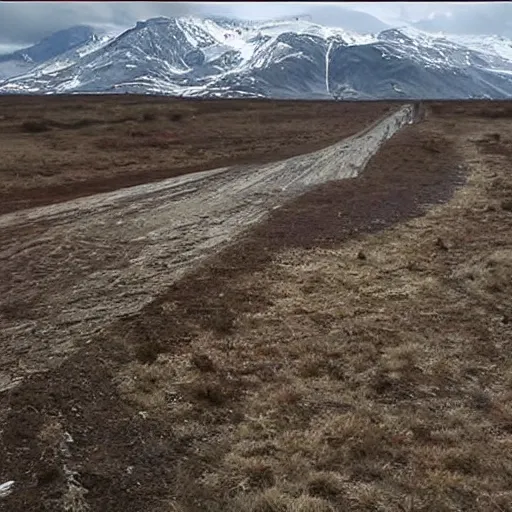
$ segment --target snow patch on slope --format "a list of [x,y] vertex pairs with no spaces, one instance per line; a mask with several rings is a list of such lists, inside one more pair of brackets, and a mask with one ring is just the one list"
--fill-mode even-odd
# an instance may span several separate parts
[[[34,70],[0,85],[0,93],[39,92],[128,92],[170,94],[179,96],[258,97],[277,95],[324,98],[338,97],[340,91],[355,98],[367,83],[388,83],[389,79],[379,78],[379,70],[405,69],[412,64],[419,70],[431,72],[436,85],[423,85],[423,77],[418,84],[411,85],[408,76],[397,76],[395,85],[375,86],[376,92],[365,92],[368,97],[389,89],[398,94],[410,94],[414,87],[425,95],[428,86],[435,92],[452,87],[457,95],[461,89],[455,84],[462,72],[468,94],[492,91],[494,80],[498,92],[506,91],[512,66],[512,42],[498,38],[467,38],[426,33],[410,27],[386,30],[376,35],[356,34],[342,29],[322,26],[302,19],[278,21],[254,22],[188,17],[174,19],[157,18],[138,23],[135,27],[118,36],[99,38],[70,53],[43,64]],[[346,49],[354,62],[345,74],[341,70]],[[361,73],[364,79],[352,78]],[[486,72],[493,70],[495,77]]]

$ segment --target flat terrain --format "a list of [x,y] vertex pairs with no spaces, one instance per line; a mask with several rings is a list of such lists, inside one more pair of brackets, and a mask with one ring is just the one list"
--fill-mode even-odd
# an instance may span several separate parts
[[[226,247],[164,287],[145,305],[109,322],[108,302],[139,291],[121,272],[118,293],[106,297],[103,313],[96,298],[96,314],[104,315],[102,329],[85,338],[77,331],[58,350],[67,355],[51,365],[32,356],[39,349],[51,353],[61,330],[44,332],[73,308],[73,289],[78,301],[84,298],[80,280],[88,285],[110,269],[135,268],[150,240],[137,247],[114,220],[117,210],[135,238],[157,232],[160,244],[172,247],[162,227],[136,223],[141,211],[158,218],[167,184],[131,196],[85,199],[73,205],[0,216],[0,230],[9,243],[1,261],[13,278],[3,295],[2,326],[18,326],[4,342],[3,365],[24,378],[0,394],[0,483],[13,480],[12,492],[0,500],[6,510],[308,512],[339,511],[512,511],[512,345],[510,295],[512,291],[512,104],[476,102],[428,104],[426,120],[403,128],[372,157],[359,177],[321,184],[324,179],[355,175],[355,154],[375,144],[388,129],[381,126],[319,154],[325,176],[306,158],[268,166],[245,166],[207,177],[238,184],[255,173],[250,189],[279,169],[285,180],[271,193],[274,181],[263,184],[265,211],[272,211]],[[59,311],[45,317],[39,296],[27,300],[27,280],[54,289]],[[159,273],[164,281],[174,260],[164,252]],[[115,212],[103,225],[107,236],[99,239],[102,212]],[[202,224],[183,225],[179,241]],[[290,178],[301,168],[300,176],[318,177],[300,182]],[[303,183],[288,195],[281,193],[292,183]],[[113,256],[99,271],[96,259],[103,261],[110,252]],[[123,258],[122,246],[136,251]],[[129,203],[139,212],[130,220]],[[117,228],[121,239],[108,243]],[[76,219],[84,216],[82,232]],[[339,161],[338,175],[331,162]]]
[[[238,166],[197,173],[66,202],[0,216],[0,258],[5,275],[0,284],[0,344],[4,347],[0,357],[0,390],[10,386],[22,376],[57,364],[81,343],[90,340],[93,334],[115,319],[138,311],[199,262],[219,249],[267,213],[319,183],[354,176],[387,138],[412,118],[411,107],[404,107],[358,135],[316,152],[265,165]],[[21,357],[24,365],[13,365]]]
[[380,103],[280,102],[276,101],[220,101],[176,100],[165,98],[122,96],[17,97],[0,96],[0,213],[46,204],[199,171],[236,164],[269,162],[323,148],[359,131],[389,111],[392,104]]

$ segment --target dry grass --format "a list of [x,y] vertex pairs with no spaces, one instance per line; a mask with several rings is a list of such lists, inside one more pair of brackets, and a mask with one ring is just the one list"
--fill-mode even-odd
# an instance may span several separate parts
[[360,130],[393,107],[389,104],[331,104],[327,102],[214,101],[189,101],[158,97],[90,96],[28,98],[0,97],[0,147],[2,154],[0,165],[0,211],[4,212],[147,182],[191,172],[234,164],[276,160],[324,147]]
[[[8,412],[0,453],[11,464],[5,478],[20,480],[19,491],[9,497],[12,510],[25,510],[58,497],[66,503],[77,502],[94,510],[145,510],[185,512],[290,512],[359,511],[404,512],[512,511],[512,304],[512,214],[502,206],[512,199],[510,156],[504,149],[512,138],[512,129],[505,118],[452,113],[443,104],[425,123],[391,140],[367,167],[381,172],[371,177],[392,181],[385,195],[377,193],[369,180],[347,180],[346,187],[331,185],[332,194],[309,194],[311,208],[334,210],[327,229],[302,201],[285,207],[291,214],[276,228],[270,222],[184,280],[135,317],[118,322],[53,372],[24,382],[3,404]],[[80,476],[82,488],[76,489],[57,471],[38,468],[49,459],[58,435],[43,423],[56,418],[76,437],[67,460]],[[447,204],[437,204],[421,217],[421,205],[410,204],[396,217],[395,212],[411,194],[433,203],[451,178],[441,169],[456,162],[468,167],[468,181]],[[364,213],[345,194],[356,191],[369,201]],[[36,488],[27,476],[35,472],[53,482]],[[284,235],[295,230],[297,244],[290,244]],[[320,231],[330,240],[312,243]],[[305,237],[314,219],[319,229]],[[387,229],[376,229],[370,221],[379,220]],[[363,229],[346,232],[345,224]],[[421,163],[428,180],[418,174]],[[388,198],[390,207],[378,208]]]
[[[151,385],[124,395],[159,415],[163,401],[156,399],[170,393],[174,398],[174,410],[163,415],[170,421],[187,418],[187,430],[195,439],[212,436],[225,447],[222,458],[209,466],[196,484],[216,504],[207,510],[251,511],[255,512],[361,510],[437,512],[467,510],[512,511],[512,406],[512,372],[510,331],[512,280],[511,216],[506,210],[488,208],[512,182],[503,155],[480,152],[475,144],[467,141],[468,131],[478,132],[485,123],[473,122],[453,135],[458,153],[470,167],[469,183],[448,204],[434,208],[425,216],[376,234],[361,236],[335,249],[292,250],[280,253],[271,264],[253,276],[239,276],[231,289],[265,289],[270,306],[239,314],[231,334],[204,330],[181,354],[158,356],[158,375]],[[229,409],[238,412],[235,423],[217,420]],[[195,510],[188,498],[182,497],[180,510]],[[142,371],[137,364],[124,370],[125,376]],[[207,407],[214,412],[197,416],[197,407]],[[217,418],[212,426],[204,423],[206,418]],[[499,125],[507,135],[511,128]]]

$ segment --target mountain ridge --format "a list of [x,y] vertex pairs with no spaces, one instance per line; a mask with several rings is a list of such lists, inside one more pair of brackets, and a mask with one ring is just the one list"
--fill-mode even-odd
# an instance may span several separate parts
[[429,34],[409,26],[387,29],[375,34],[361,34],[318,24],[299,18],[289,20],[254,22],[219,17],[203,18],[190,16],[175,18],[159,17],[141,21],[118,36],[101,38],[93,33],[84,43],[40,64],[26,73],[0,81],[0,93],[9,94],[105,93],[109,92],[159,94],[189,97],[263,97],[281,99],[438,99],[490,98],[501,99],[512,97],[512,41],[505,38]]

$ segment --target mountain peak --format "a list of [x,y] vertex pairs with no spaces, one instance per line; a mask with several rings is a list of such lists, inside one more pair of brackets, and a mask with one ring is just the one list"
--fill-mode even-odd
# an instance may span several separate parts
[[[22,53],[24,74],[0,83],[0,93],[99,93],[108,91],[205,97],[260,97],[305,99],[360,98],[370,99],[421,98],[441,99],[485,96],[500,98],[512,96],[512,41],[463,39],[449,36],[440,38],[413,28],[389,28],[374,35],[365,35],[314,23],[306,18],[252,22],[215,16],[203,17],[185,16],[176,18],[158,17],[139,22],[132,28],[106,42],[98,39],[90,27],[77,26],[55,34]],[[40,52],[42,47],[54,57],[35,67],[29,55]],[[0,79],[3,68],[0,60]]]

